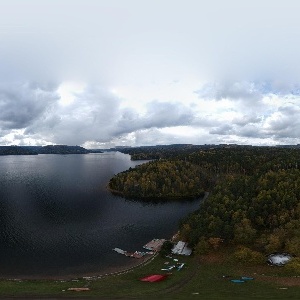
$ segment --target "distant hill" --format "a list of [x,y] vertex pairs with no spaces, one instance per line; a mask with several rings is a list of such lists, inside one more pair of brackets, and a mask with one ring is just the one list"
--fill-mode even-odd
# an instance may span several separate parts
[[0,146],[0,155],[27,155],[48,154],[78,154],[99,153],[103,153],[102,151],[93,149],[94,150],[88,150],[84,148],[79,146],[57,145],[48,145],[46,146]]
[[86,149],[82,147],[78,146],[57,145],[48,145],[43,147],[39,150],[40,155],[41,154],[86,154],[90,152]]

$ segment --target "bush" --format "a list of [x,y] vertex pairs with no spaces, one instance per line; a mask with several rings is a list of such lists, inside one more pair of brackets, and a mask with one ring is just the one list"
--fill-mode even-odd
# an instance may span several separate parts
[[286,241],[285,248],[286,251],[295,255],[300,255],[300,238],[298,237],[294,237]]
[[259,252],[251,250],[250,248],[244,247],[239,247],[239,249],[233,253],[233,259],[237,262],[249,264],[261,264],[265,262],[265,258],[263,254]]
[[209,245],[215,250],[219,249],[220,246],[223,241],[223,239],[216,237],[210,237],[208,240]]
[[164,257],[165,256],[170,254],[173,247],[173,243],[169,241],[165,241],[161,248],[160,253],[160,255]]
[[195,248],[195,253],[199,255],[207,254],[209,252],[210,248],[210,246],[207,240],[203,237],[201,237]]
[[300,258],[292,258],[290,262],[288,262],[285,266],[286,271],[291,274],[294,275],[300,275]]

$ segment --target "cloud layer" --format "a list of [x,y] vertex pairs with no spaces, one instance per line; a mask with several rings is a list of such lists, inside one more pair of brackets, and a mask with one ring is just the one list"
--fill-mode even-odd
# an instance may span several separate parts
[[[149,2],[134,0],[123,1],[119,0],[105,1],[84,0],[38,1],[2,0],[0,7],[0,144],[44,144],[51,143],[83,145],[87,147],[103,147],[126,144],[131,145],[177,143],[299,144],[300,125],[299,121],[300,41],[298,30],[300,23],[298,16],[300,5],[297,0],[275,1],[246,1],[231,0],[224,2],[215,0],[207,2],[192,0],[183,1],[155,0]],[[73,82],[73,89],[66,89],[66,82]],[[81,88],[75,88],[80,83]]]
[[79,92],[73,93],[71,101],[64,103],[62,97],[59,93],[59,86],[52,84],[47,85],[35,83],[11,84],[4,84],[0,90],[0,108],[1,140],[3,144],[33,144],[36,140],[38,144],[49,143],[80,145],[84,145],[88,147],[104,147],[117,145],[135,145],[177,143],[231,143],[254,144],[275,144],[298,143],[300,134],[300,96],[296,95],[293,90],[286,94],[280,93],[276,94],[251,82],[239,82],[227,83],[226,87],[214,83],[210,94],[206,84],[195,91],[196,101],[191,104],[153,100],[146,103],[142,112],[126,101],[98,85],[87,85]]

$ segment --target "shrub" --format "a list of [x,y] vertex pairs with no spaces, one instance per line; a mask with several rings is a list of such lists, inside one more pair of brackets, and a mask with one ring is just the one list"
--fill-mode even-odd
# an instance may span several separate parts
[[161,248],[160,253],[160,255],[164,257],[165,256],[170,254],[173,247],[173,243],[169,241],[165,241]]
[[292,258],[290,262],[288,262],[285,266],[286,271],[289,273],[290,273],[294,275],[300,275],[300,258]]
[[263,254],[259,252],[251,250],[250,248],[244,247],[239,247],[237,251],[234,252],[233,257],[234,260],[241,263],[252,264],[262,264],[265,260],[265,258]]
[[201,237],[195,248],[195,253],[199,255],[207,254],[209,252],[210,246],[207,240],[203,237]]

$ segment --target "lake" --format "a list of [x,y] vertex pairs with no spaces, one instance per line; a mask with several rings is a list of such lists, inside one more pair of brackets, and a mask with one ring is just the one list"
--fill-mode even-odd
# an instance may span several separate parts
[[131,259],[117,253],[111,250],[116,247],[129,251],[142,250],[142,246],[153,238],[169,238],[177,231],[179,220],[186,215],[199,207],[199,200],[182,202],[150,203],[126,200],[118,196],[112,195],[106,188],[110,178],[115,174],[141,163],[136,161],[131,161],[130,156],[116,152],[107,152],[102,154],[68,155],[4,156],[0,156],[0,277],[33,276],[63,276],[72,274],[81,275],[106,271],[119,266],[126,267]]

